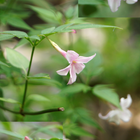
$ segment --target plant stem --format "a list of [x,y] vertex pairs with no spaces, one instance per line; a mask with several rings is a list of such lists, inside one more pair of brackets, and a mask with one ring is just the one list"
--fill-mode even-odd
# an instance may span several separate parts
[[24,116],[27,115],[38,115],[46,113],[54,112],[59,111],[64,111],[64,108],[62,107],[57,108],[53,109],[49,109],[36,112],[24,112],[23,110],[22,114],[20,111],[14,111],[0,105],[0,108],[4,110],[8,111],[15,114],[20,114]]
[[[22,113],[23,111],[25,102],[27,90],[28,84],[28,80],[26,76],[25,86],[23,99],[21,108],[20,112]],[[28,76],[29,76],[32,62],[35,49],[35,46],[37,45],[33,45],[31,56],[28,70],[27,75]]]

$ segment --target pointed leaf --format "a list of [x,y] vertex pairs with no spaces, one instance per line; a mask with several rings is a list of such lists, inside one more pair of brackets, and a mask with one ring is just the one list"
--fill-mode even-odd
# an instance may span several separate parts
[[20,38],[28,37],[28,36],[25,32],[21,31],[4,31],[4,32],[0,32],[4,34],[5,33],[5,34],[9,34],[17,37]]
[[28,96],[28,100],[29,100],[42,101],[40,102],[44,101],[46,102],[47,101],[51,101],[49,99],[41,95],[35,94],[30,95]]
[[74,127],[76,128],[73,128],[71,132],[75,135],[80,136],[85,136],[94,138],[95,136],[92,134],[79,127]]
[[1,61],[0,62],[0,67],[2,65],[8,67],[10,67],[8,65]]
[[26,67],[27,69],[29,65],[29,60],[24,56],[20,53],[12,49],[8,48],[6,48],[6,56],[11,65],[15,66],[15,67],[23,69],[25,71],[26,71]]
[[92,24],[76,24],[78,25],[73,25],[69,27],[65,28],[69,30],[72,29],[70,30],[75,29],[75,30],[80,29],[93,28],[115,28],[122,29],[122,28],[115,26],[106,25]]
[[6,40],[10,39],[14,37],[14,35],[8,34],[0,34],[0,41]]
[[38,74],[37,74],[33,76],[29,76],[26,78],[31,79],[50,79],[49,75],[44,73],[40,73]]
[[19,18],[17,18],[11,17],[13,18],[9,18],[7,22],[11,25],[15,27],[16,27],[28,30],[32,30],[32,29],[29,25],[24,22],[25,21]]
[[116,93],[114,89],[110,88],[108,85],[97,85],[93,88],[92,92],[93,94],[102,99],[111,103],[116,106],[116,107],[121,108],[120,105],[119,101],[119,97],[117,93]]
[[1,101],[12,103],[21,104],[19,102],[9,98],[8,99],[6,98],[0,98],[0,102]]
[[0,133],[4,134],[17,138],[21,140],[24,140],[24,137],[21,135],[16,133],[10,132],[12,131],[2,130],[1,128]]
[[61,83],[55,80],[51,79],[29,79],[29,84],[34,85],[44,85],[53,86],[60,87],[63,85]]
[[46,35],[52,33],[52,31],[56,28],[54,27],[50,27],[52,28],[48,28],[41,31],[41,34],[45,34]]

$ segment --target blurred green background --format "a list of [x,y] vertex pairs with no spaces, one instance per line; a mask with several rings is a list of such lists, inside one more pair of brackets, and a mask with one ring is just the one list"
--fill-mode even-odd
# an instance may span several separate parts
[[121,5],[119,6],[117,11],[116,12],[112,12],[108,4],[108,0],[78,0],[79,16],[82,17],[95,17],[99,18],[103,17],[101,18],[117,17],[125,17],[138,18],[140,17],[139,12],[140,14],[140,3],[138,0],[136,3],[132,4],[127,4],[126,1],[121,0]]
[[[139,130],[140,128],[140,114],[139,110],[140,102],[139,104],[140,94],[139,96],[140,88],[139,89],[140,81],[139,79],[140,75],[140,31],[140,19],[130,18],[84,18],[78,18],[77,1],[64,1],[66,0],[58,1],[54,0],[48,1],[42,0],[39,2],[36,0],[22,1],[24,0],[18,0],[14,2],[9,0],[9,6],[7,3],[1,4],[0,19],[1,22],[0,31],[11,30],[22,30],[32,34],[48,27],[57,26],[66,23],[84,23],[88,22],[96,24],[111,25],[123,28],[122,30],[110,28],[100,28],[77,30],[77,34],[69,33],[61,33],[50,36],[50,38],[58,44],[64,50],[72,49],[82,56],[89,56],[95,53],[97,54],[93,60],[86,64],[86,68],[79,74],[75,84],[67,86],[69,75],[64,77],[57,74],[56,71],[67,66],[68,62],[55,50],[47,40],[42,41],[36,48],[31,71],[32,74],[42,73],[43,72],[49,74],[52,80],[36,81],[35,80],[30,83],[27,93],[27,97],[25,105],[25,110],[28,111],[39,110],[60,107],[65,107],[65,112],[57,112],[33,116],[24,116],[12,114],[6,111],[0,110],[0,117],[1,121],[55,121],[63,123],[65,136],[71,140],[110,140],[114,139],[118,140],[138,140],[140,136]],[[110,109],[106,102],[103,102],[93,95],[89,88],[99,84],[113,84],[120,98],[125,97],[126,99],[127,94],[131,94],[133,101],[132,105],[130,109],[133,115],[129,123],[122,123],[118,126],[98,118],[98,113],[102,113],[104,116]],[[24,79],[21,74],[21,70],[14,67],[10,70],[1,66],[0,73],[0,94],[6,98],[14,99],[20,102],[22,101],[24,86]],[[19,48],[15,49],[21,53],[29,59],[30,58],[31,48],[29,44],[27,43],[21,46],[17,43],[20,41],[16,38],[0,42],[1,50],[0,59],[4,59],[3,54],[6,47],[14,47],[18,44]],[[31,8],[27,5],[37,6],[57,13],[58,10],[63,16],[62,20],[49,18],[47,14],[42,14]],[[6,103],[5,101],[4,105],[15,110],[19,110],[20,106],[17,104]]]

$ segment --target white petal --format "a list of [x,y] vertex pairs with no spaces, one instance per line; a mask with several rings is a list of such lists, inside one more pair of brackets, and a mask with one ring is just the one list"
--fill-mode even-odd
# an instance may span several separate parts
[[78,63],[87,63],[88,62],[96,56],[96,52],[95,54],[89,57],[87,57],[79,56],[75,61]]
[[85,65],[81,63],[74,63],[73,65],[75,72],[75,73],[79,74],[85,67]]
[[129,108],[129,106],[130,106],[132,102],[132,98],[131,98],[130,94],[128,94],[126,99],[122,98],[120,100],[120,104],[123,110],[124,109]]
[[58,74],[61,75],[67,75],[69,70],[70,70],[70,65],[65,68],[57,71]]
[[120,117],[124,122],[128,122],[130,119],[132,115],[130,111],[127,109],[126,110],[120,111]]
[[73,61],[79,57],[79,54],[74,51],[68,50],[66,55],[66,59],[67,59],[69,63],[73,63],[71,62]]
[[119,6],[120,6],[121,0],[108,0],[108,3],[112,12],[116,12],[117,11]]
[[139,0],[126,0],[126,3],[129,4],[133,4],[137,2]]
[[102,116],[100,113],[99,116],[100,118],[105,120],[109,120],[111,122],[115,122],[113,123],[119,124],[120,123],[119,110],[114,110],[110,111],[106,116]]
[[68,84],[71,84],[75,82],[77,77],[74,69],[73,65],[71,65],[70,70],[70,78]]

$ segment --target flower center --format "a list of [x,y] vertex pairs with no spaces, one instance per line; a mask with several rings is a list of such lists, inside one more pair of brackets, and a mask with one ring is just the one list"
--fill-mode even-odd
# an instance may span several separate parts
[[71,61],[74,63],[76,63],[76,61]]

